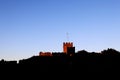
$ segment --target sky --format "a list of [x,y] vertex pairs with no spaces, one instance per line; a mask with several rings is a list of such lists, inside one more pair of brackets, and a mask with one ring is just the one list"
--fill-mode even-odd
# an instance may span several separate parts
[[17,60],[29,58],[29,57],[38,55],[40,51],[45,52],[62,52],[63,50],[63,42],[73,42],[76,49],[76,52],[84,49],[85,50],[89,52],[99,52],[105,49],[109,48],[113,48],[119,51],[120,51],[120,0],[0,0],[0,59],[11,60]]

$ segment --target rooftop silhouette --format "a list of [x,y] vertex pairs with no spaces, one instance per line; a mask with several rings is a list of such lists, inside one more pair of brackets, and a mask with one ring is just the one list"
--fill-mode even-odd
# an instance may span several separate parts
[[67,43],[63,43],[63,52],[40,52],[38,56],[33,56],[27,59],[25,59],[19,60],[18,64],[17,61],[5,61],[3,58],[0,62],[0,64],[9,64],[22,65],[26,64],[28,65],[32,64],[37,65],[37,68],[39,65],[39,69],[42,71],[56,70],[60,70],[57,68],[59,68],[66,71],[80,71],[97,72],[101,72],[110,71],[108,70],[113,71],[120,71],[119,65],[120,63],[120,52],[114,49],[110,48],[109,48],[106,50],[101,51],[100,53],[92,52],[88,52],[85,50],[81,50],[77,52],[75,52],[75,46],[74,48],[73,43],[69,43],[65,42]]

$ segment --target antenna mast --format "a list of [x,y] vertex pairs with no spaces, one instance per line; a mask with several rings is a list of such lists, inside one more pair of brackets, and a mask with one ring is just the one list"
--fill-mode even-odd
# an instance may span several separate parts
[[67,42],[69,42],[69,36],[68,32],[66,33],[67,37]]

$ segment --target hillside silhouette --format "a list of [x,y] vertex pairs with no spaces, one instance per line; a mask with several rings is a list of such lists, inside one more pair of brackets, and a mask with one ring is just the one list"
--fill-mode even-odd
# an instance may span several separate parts
[[62,53],[52,53],[53,56],[33,56],[27,59],[25,59],[19,60],[18,64],[17,61],[6,61],[2,59],[0,62],[1,66],[3,64],[7,65],[5,64],[23,65],[21,66],[30,65],[28,66],[32,65],[35,65],[36,67],[36,69],[40,69],[42,71],[46,71],[53,70],[60,71],[61,69],[65,71],[80,71],[97,72],[106,72],[113,71],[117,72],[115,71],[120,71],[120,65],[119,67],[120,61],[120,52],[114,49],[110,49],[112,48],[105,50],[104,50],[99,53],[93,52],[88,52],[84,50],[79,51],[75,53],[73,54],[75,55],[69,56],[71,55],[67,55],[61,52]]

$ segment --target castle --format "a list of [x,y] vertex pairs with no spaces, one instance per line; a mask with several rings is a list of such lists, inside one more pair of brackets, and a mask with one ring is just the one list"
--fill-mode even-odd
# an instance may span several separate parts
[[[63,53],[60,54],[65,54],[69,56],[73,56],[75,52],[75,47],[73,47],[73,42],[63,42]],[[53,56],[51,52],[41,52],[40,51],[39,56]]]
[[68,54],[66,55],[72,56],[75,52],[75,47],[73,47],[73,42],[64,42],[63,45],[63,53]]

